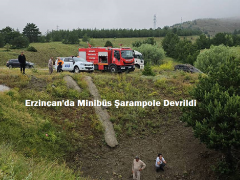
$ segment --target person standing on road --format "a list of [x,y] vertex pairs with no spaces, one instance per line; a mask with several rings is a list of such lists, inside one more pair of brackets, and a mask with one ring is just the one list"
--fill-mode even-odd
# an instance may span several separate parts
[[52,74],[53,70],[53,57],[51,57],[48,62],[49,74]]
[[159,172],[160,170],[164,171],[163,167],[166,165],[166,162],[161,153],[159,153],[157,158],[156,159],[155,168],[156,166],[156,171]]
[[20,64],[20,69],[21,73],[25,74],[26,59],[26,58],[23,52],[20,52],[22,53],[18,56],[18,60]]
[[132,167],[133,179],[136,180],[140,180],[140,173],[146,166],[146,164],[142,161],[140,160],[138,156],[137,155],[133,161]]

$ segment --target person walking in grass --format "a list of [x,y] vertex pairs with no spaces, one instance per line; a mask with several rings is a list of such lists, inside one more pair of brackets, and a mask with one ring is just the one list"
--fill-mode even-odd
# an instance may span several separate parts
[[20,52],[22,53],[18,56],[18,60],[20,64],[20,69],[21,73],[25,74],[26,59],[26,58],[23,52]]
[[156,172],[159,172],[160,170],[164,171],[163,167],[166,165],[166,162],[161,153],[159,153],[157,158],[156,159],[155,168],[156,166]]
[[49,74],[52,74],[53,70],[53,57],[51,57],[48,62]]
[[137,155],[133,161],[132,166],[133,179],[136,180],[140,180],[140,173],[146,166],[146,164],[142,161],[140,160],[138,156]]

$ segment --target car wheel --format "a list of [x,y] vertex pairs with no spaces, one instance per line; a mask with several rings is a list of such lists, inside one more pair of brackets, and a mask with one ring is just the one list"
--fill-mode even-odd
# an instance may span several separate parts
[[112,73],[116,73],[117,71],[117,67],[115,66],[110,66],[110,72]]
[[13,68],[12,67],[12,65],[9,65],[9,69]]
[[75,66],[74,68],[74,72],[77,73],[81,72],[80,71],[78,66]]

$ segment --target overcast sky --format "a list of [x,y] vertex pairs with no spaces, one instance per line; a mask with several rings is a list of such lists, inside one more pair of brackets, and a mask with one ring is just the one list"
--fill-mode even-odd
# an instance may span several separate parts
[[137,29],[148,28],[153,28],[153,19],[155,13],[157,18],[156,27],[170,26],[181,22],[181,16],[183,21],[189,21],[201,18],[213,18],[236,17],[240,17],[240,0],[83,0],[4,0],[0,0],[1,14],[1,18],[0,29],[9,26],[22,32],[27,23],[35,23],[43,34],[45,34],[47,30],[57,29],[68,29],[70,30],[80,28],[95,28],[99,29],[103,28],[107,29],[116,28],[130,28]]

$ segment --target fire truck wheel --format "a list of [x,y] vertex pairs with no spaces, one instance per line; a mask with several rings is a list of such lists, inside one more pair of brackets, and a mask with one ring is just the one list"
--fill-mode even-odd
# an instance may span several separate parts
[[76,65],[74,68],[74,72],[77,73],[79,73],[80,72],[78,67]]
[[110,66],[110,70],[112,73],[116,73],[117,71],[117,67],[115,66]]
[[135,63],[135,67],[139,69],[140,69],[140,65],[136,64]]

